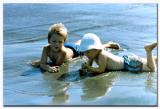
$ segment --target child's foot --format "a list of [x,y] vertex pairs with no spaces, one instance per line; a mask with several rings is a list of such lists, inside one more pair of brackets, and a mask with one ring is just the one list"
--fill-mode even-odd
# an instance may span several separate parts
[[156,56],[154,56],[154,60],[156,64],[158,64],[158,60]]
[[151,51],[157,46],[157,42],[147,45],[144,46],[145,50],[149,52],[150,51]]

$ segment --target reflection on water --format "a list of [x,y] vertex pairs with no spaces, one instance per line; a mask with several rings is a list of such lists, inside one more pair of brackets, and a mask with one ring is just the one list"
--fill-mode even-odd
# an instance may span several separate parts
[[46,85],[47,85],[48,93],[47,91],[48,96],[52,97],[52,103],[50,104],[56,104],[65,103],[69,98],[67,92],[66,93],[68,86],[69,88],[69,83],[68,83],[61,81],[57,81],[55,78],[58,76],[56,75],[47,73],[49,74],[47,74],[45,73],[43,77]]
[[157,75],[154,74],[156,73],[150,72],[147,74],[147,77],[145,83],[145,88],[147,91],[151,91],[151,92],[156,94],[157,92]]
[[88,78],[83,81],[83,95],[81,96],[82,100],[92,100],[96,99],[100,97],[102,97],[106,94],[109,93],[110,89],[111,90],[113,83],[114,85],[115,79],[116,77],[114,73],[110,72],[112,73],[104,74],[103,74],[99,76]]
[[64,63],[60,68],[60,71],[58,73],[54,73],[44,72],[44,76],[43,77],[47,85],[49,90],[48,95],[49,96],[53,97],[53,99],[51,100],[53,100],[52,104],[58,104],[65,103],[69,98],[69,97],[66,91],[67,91],[67,89],[69,85],[70,84],[63,81],[59,81],[57,80],[60,76],[61,78],[61,75],[65,74],[69,71],[68,67],[69,69],[69,62],[66,62],[68,63]]
[[59,93],[59,94],[54,96],[53,99],[53,103],[58,104],[63,104],[69,100],[69,95],[64,91],[63,93]]

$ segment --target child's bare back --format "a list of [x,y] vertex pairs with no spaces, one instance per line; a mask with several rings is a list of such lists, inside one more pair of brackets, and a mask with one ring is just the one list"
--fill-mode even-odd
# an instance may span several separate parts
[[104,55],[103,56],[106,61],[106,70],[122,70],[124,66],[123,63],[124,59],[123,61],[123,58],[112,54],[113,53],[107,52],[109,51],[102,50],[100,54],[100,55]]

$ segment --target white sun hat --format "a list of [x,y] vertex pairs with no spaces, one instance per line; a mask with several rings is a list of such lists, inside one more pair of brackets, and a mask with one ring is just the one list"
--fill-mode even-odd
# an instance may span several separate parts
[[91,49],[102,49],[102,47],[103,49],[102,44],[99,37],[95,34],[91,33],[88,33],[86,34],[82,37],[79,50],[82,52],[84,52]]

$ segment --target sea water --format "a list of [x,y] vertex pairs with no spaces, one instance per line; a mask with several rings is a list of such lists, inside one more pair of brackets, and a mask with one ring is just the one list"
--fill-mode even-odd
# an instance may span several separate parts
[[[144,45],[152,42],[157,41],[157,4],[4,4],[4,10],[3,15],[4,19],[3,44],[4,52],[3,50],[4,59],[3,63],[4,67],[3,72],[3,98],[5,106],[37,106],[44,105],[42,106],[71,105],[75,106],[82,105],[117,106],[123,105],[124,106],[153,106],[157,105],[157,71],[153,72],[149,72],[135,73],[118,71],[114,72],[108,72],[95,76],[80,76],[78,71],[83,63],[82,59],[76,59],[68,65],[64,65],[66,69],[62,68],[61,73],[57,74],[53,74],[46,72],[42,72],[40,69],[32,67],[30,64],[32,60],[40,59],[43,46],[47,44],[47,35],[49,26],[53,24],[62,22],[68,28],[68,42],[73,42],[81,39],[84,34],[89,32],[97,34],[104,44],[110,41],[118,42],[124,50],[122,51],[110,51],[117,55],[130,54],[137,54],[138,56],[145,57]],[[153,54],[157,56],[157,48],[153,50]]]

